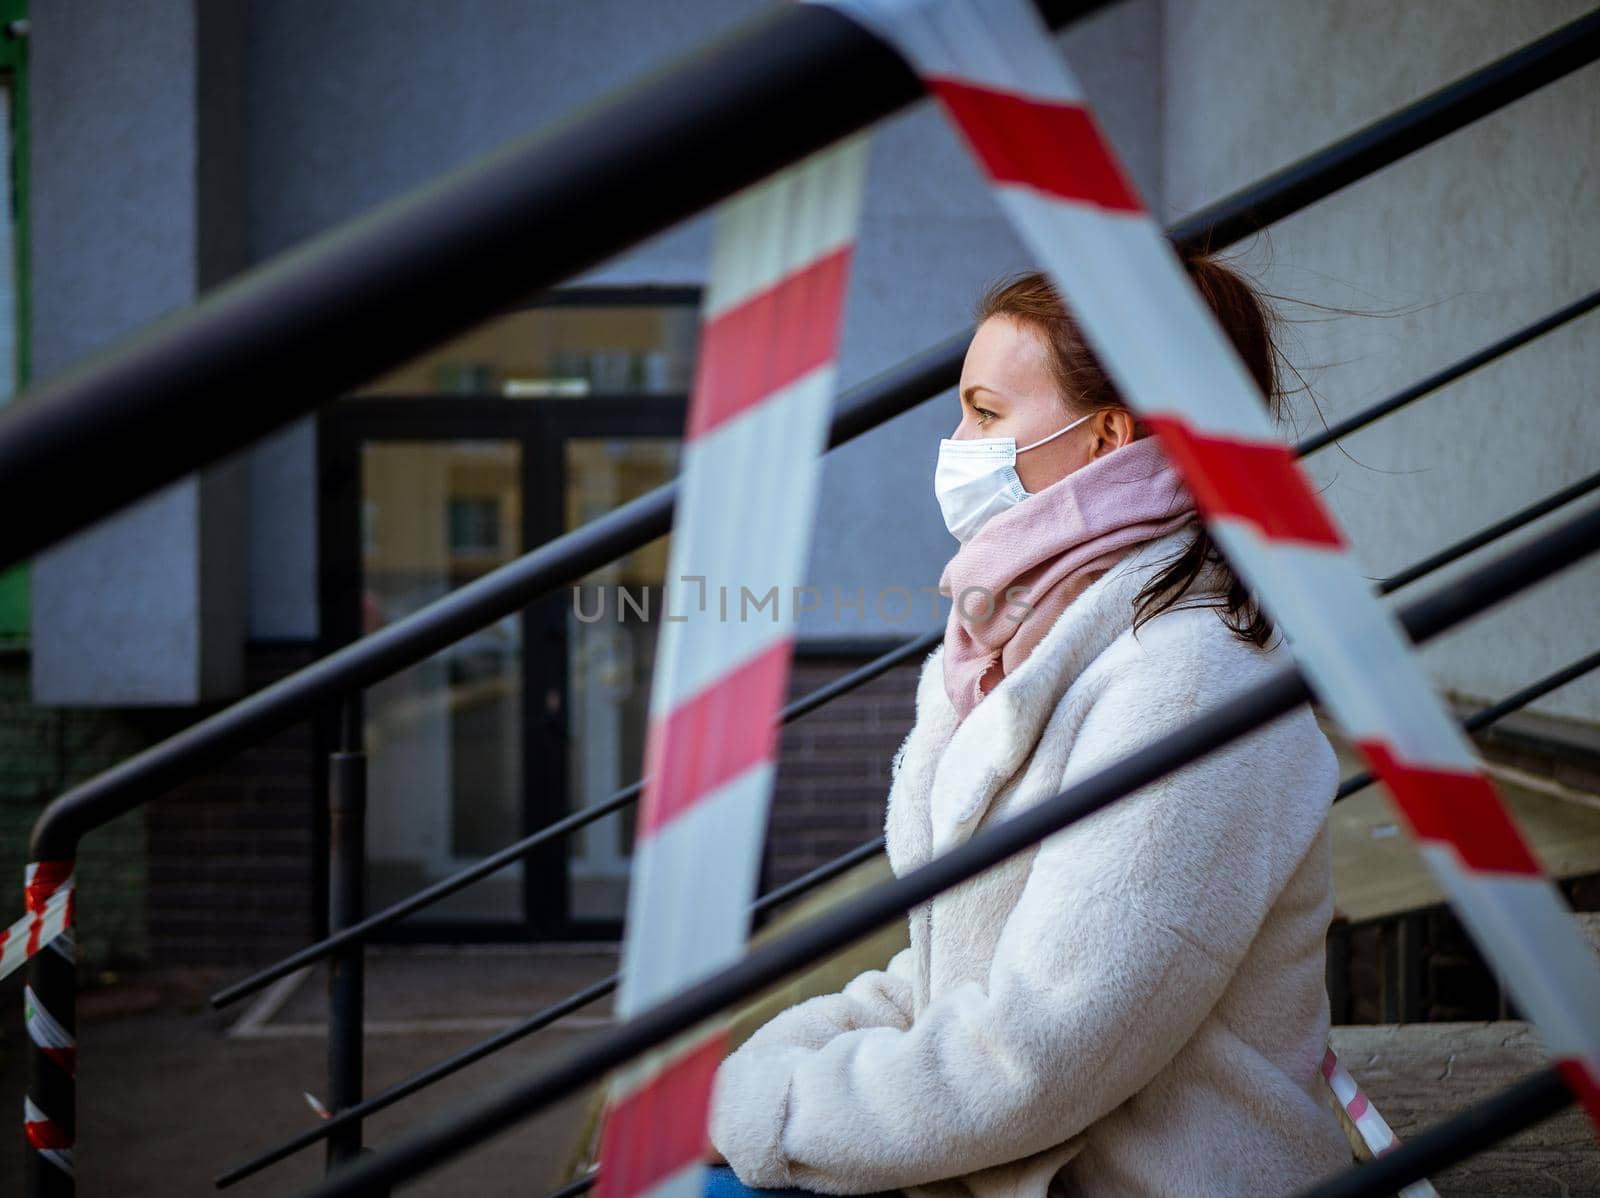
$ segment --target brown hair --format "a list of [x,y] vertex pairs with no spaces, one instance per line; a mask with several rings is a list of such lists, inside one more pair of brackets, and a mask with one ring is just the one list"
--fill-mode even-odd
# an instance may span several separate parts
[[[1044,334],[1050,367],[1070,415],[1111,407],[1131,410],[1095,357],[1046,273],[1031,271],[994,282],[977,302],[974,315],[977,325],[994,316],[1007,316],[1033,325]],[[1185,550],[1143,588],[1135,600],[1134,629],[1163,611],[1181,605],[1217,608],[1222,621],[1242,639],[1262,647],[1269,640],[1274,626],[1217,548],[1204,524],[1195,517],[1196,534]],[[1270,416],[1276,420],[1281,402],[1275,336],[1278,318],[1257,289],[1232,267],[1209,252],[1184,255],[1184,267],[1259,386]],[[1222,589],[1184,598],[1210,562],[1215,565],[1223,582]],[[1150,435],[1150,429],[1134,414],[1134,438]]]

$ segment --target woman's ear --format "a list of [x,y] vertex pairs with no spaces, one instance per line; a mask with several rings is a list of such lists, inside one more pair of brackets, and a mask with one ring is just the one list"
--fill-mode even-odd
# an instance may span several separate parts
[[1113,407],[1100,410],[1088,423],[1095,437],[1090,447],[1090,457],[1095,459],[1130,442],[1134,437],[1135,418],[1127,408]]

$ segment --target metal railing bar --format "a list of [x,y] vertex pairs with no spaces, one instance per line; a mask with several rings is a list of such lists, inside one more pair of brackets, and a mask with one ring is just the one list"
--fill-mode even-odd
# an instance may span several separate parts
[[288,974],[324,958],[353,941],[363,940],[375,932],[524,857],[537,847],[624,808],[642,792],[643,780],[636,781],[604,800],[574,812],[528,836],[510,844],[469,867],[416,892],[406,898],[211,995],[211,1006],[219,1009],[248,996]]
[[[409,915],[524,857],[537,847],[626,807],[641,795],[645,781],[641,778],[601,801],[565,817],[467,867],[350,926],[260,970],[212,995],[209,1002],[219,1009],[256,992],[275,981]],[[788,724],[834,698],[873,679],[937,643],[943,632],[931,632],[897,647],[786,706],[780,714],[779,724]]]
[[[893,49],[858,23],[822,4],[782,4],[577,113],[549,124],[235,278],[201,300],[17,397],[0,418],[0,511],[28,511],[29,519],[0,523],[0,569],[10,565],[169,482],[241,448],[369,378],[590,267],[926,96],[922,82]],[[1047,22],[1057,28],[1109,5],[1112,0],[1051,0],[1038,4]]]
[[652,539],[669,531],[675,490],[668,483],[451,592],[425,607],[312,663],[69,790],[49,804],[34,827],[31,860],[71,857],[82,834],[146,801],[350,691],[359,690],[422,659],[635,547],[637,538]]
[[1392,1152],[1353,1168],[1300,1193],[1296,1198],[1387,1198],[1409,1184],[1437,1172],[1561,1112],[1575,1100],[1556,1068],[1548,1068],[1524,1079],[1407,1140]]
[[1324,194],[1358,180],[1593,61],[1600,52],[1600,13],[1590,13],[1395,112],[1338,143],[1337,153],[1310,154],[1183,221],[1176,229],[1177,239],[1202,238],[1207,230],[1220,243],[1229,243],[1242,237],[1243,212],[1258,222],[1272,223],[1305,206],[1304,194]]
[[[310,1128],[272,1148],[218,1175],[213,1182],[217,1188],[226,1188],[338,1132],[341,1127],[364,1119],[424,1088],[612,993],[620,982],[620,971],[593,983],[542,1010],[501,1030],[487,1039],[433,1065]],[[885,841],[881,836],[760,897],[752,906],[752,914],[781,904],[883,851]]]
[[547,1198],[572,1198],[592,1188],[598,1177],[598,1167],[566,1184],[550,1194]]
[[272,1148],[218,1175],[214,1180],[216,1188],[227,1188],[338,1132],[344,1126],[356,1123],[510,1045],[599,999],[611,994],[616,988],[621,975],[614,974],[575,992],[533,1015],[508,1026],[492,1036],[389,1087]]
[[[366,919],[278,961],[215,993],[209,1001],[218,1008],[244,998],[299,968],[317,961],[350,941],[366,936],[500,869],[552,839],[608,815],[637,798],[644,786],[641,779],[597,804],[570,815]],[[1380,583],[1379,593],[1386,595],[1599,487],[1599,472],[1487,527]],[[932,647],[939,641],[943,631],[933,630],[898,647],[785,707],[780,722],[787,723]]]
[[[81,834],[310,713],[321,704],[417,662],[447,644],[520,609],[541,594],[668,532],[677,483],[670,482],[277,682],[63,794],[48,806],[33,830],[33,859],[73,856]],[[1351,181],[1343,169],[1322,170],[1315,164],[1344,162],[1358,151],[1374,168],[1412,150],[1413,109],[1423,115],[1437,108],[1438,92],[1305,158],[1299,166],[1225,198],[1167,231],[1181,249],[1206,244],[1218,249],[1329,194]],[[842,398],[831,425],[832,448],[956,384],[972,329],[960,332],[875,377]],[[1552,71],[1545,83],[1600,55],[1600,13],[1595,13],[1487,66],[1444,89],[1469,89],[1479,76],[1516,81],[1517,96],[1537,86],[1539,71]],[[19,400],[0,414],[0,497],[6,492],[10,439],[21,416],[50,405]],[[416,328],[406,325],[410,340],[386,325],[379,340],[405,343],[407,356],[421,347]],[[169,389],[211,376],[193,371],[162,382]],[[262,399],[267,405],[307,391],[296,386]],[[1070,6],[1061,1],[1061,23],[1090,6]],[[616,546],[609,556],[595,561],[596,541]],[[251,371],[261,373],[256,347],[245,357]],[[517,210],[516,226],[529,229],[525,208]],[[115,380],[118,369],[114,363],[96,369]],[[229,412],[254,410],[256,403],[231,404]],[[38,503],[40,491],[32,494],[28,510],[50,507]],[[1395,142],[1393,157],[1382,158],[1391,141]],[[203,387],[206,405],[216,389]],[[80,460],[70,477],[84,476]],[[303,345],[292,359],[305,361]],[[329,345],[318,361],[338,350]],[[103,421],[82,426],[107,429]]]
[[1416,563],[1384,581],[1382,593],[1389,594],[1469,554],[1600,487],[1600,471],[1568,486]]
[[1470,734],[1479,731],[1589,672],[1600,667],[1600,651],[1579,660],[1533,683],[1497,702],[1474,713],[1463,721],[1463,729]]
[[790,722],[875,679],[893,668],[914,657],[931,651],[942,639],[945,630],[939,628],[913,638],[855,669],[802,697],[784,709],[780,722]]
[[[911,872],[874,887],[786,933],[752,949],[738,961],[607,1032],[564,1051],[534,1075],[503,1086],[464,1109],[434,1118],[404,1142],[344,1169],[309,1192],[319,1198],[358,1194],[367,1187],[398,1183],[425,1172],[528,1115],[583,1089],[618,1065],[695,1027],[792,973],[869,934],[924,901],[1029,848],[1055,832],[1176,769],[1290,711],[1310,698],[1310,689],[1295,667],[1289,665],[1265,682],[1233,696],[1173,732],[1059,794],[981,832]],[[1408,636],[1422,643],[1600,547],[1600,507],[1576,516],[1420,600],[1408,604],[1397,614]]]
[[[1519,690],[1492,705],[1480,709],[1461,721],[1463,729],[1470,734],[1489,726],[1511,713],[1578,678],[1600,667],[1600,652],[1596,652]],[[1362,771],[1343,780],[1335,795],[1335,801],[1341,800],[1373,784],[1376,780],[1370,771]]]
[[[653,489],[277,681],[61,794],[46,807],[33,828],[31,851],[33,860],[72,857],[83,834],[319,709],[419,661],[670,531],[678,484],[674,480]],[[840,397],[830,426],[829,449],[844,443],[886,419],[928,399],[931,378],[943,371],[953,338],[883,372]]]
[[[827,6],[782,5],[579,114],[543,128],[226,283],[202,300],[28,390],[0,416],[0,510],[29,510],[32,518],[0,525],[0,570],[152,491],[267,434],[336,395],[493,315],[515,301],[580,273],[781,168],[910,104],[926,94],[918,78],[889,46]],[[1183,235],[1222,244],[1357,180],[1600,56],[1600,13],[1568,24],[1341,141],[1336,154],[1309,156],[1185,222]],[[1053,28],[1107,6],[1110,0],[1049,0],[1038,5]],[[310,357],[319,363],[318,381],[310,384],[293,369]],[[211,398],[220,392],[237,398],[221,419]],[[646,182],[652,203],[631,202]],[[97,480],[93,489],[74,484],[87,474]]]
[[1360,429],[1434,391],[1600,306],[1600,289],[1447,366],[1412,385],[1301,442],[1298,451],[1303,455],[1322,449],[1339,438]]
[[881,835],[861,845],[758,898],[752,907],[752,914],[762,913],[800,896],[885,850],[885,838]]
[[[430,1067],[366,1101],[219,1175],[214,1184],[223,1189],[313,1144],[336,1131],[343,1122],[362,1119],[532,1033],[614,991],[622,975],[615,973],[539,1012],[506,1028],[486,1041]],[[1600,666],[1600,651],[1526,686],[1503,699],[1472,714],[1461,722],[1466,731],[1477,731]],[[752,907],[752,913],[780,905],[884,850],[885,840],[880,836],[760,897]],[[1372,783],[1371,775],[1362,771],[1344,780],[1334,796],[1335,803]],[[559,1198],[560,1190],[546,1198]]]

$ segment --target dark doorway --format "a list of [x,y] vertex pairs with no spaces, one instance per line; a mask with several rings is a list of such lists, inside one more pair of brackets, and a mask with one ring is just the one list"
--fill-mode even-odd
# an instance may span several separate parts
[[[386,906],[583,806],[603,800],[639,776],[668,536],[615,562],[368,689],[364,699],[368,763],[368,910]],[[688,395],[662,385],[685,380],[681,361],[675,379],[657,369],[647,394],[609,393],[575,387],[562,375],[541,395],[539,379],[503,379],[475,364],[462,373],[468,393],[403,393],[379,388],[331,404],[320,416],[321,596],[325,652],[375,630],[675,477]],[[621,934],[634,825],[631,806],[542,849],[388,930],[398,940],[618,939]],[[609,349],[600,379],[618,386],[641,382]],[[500,385],[507,395],[475,393]]]

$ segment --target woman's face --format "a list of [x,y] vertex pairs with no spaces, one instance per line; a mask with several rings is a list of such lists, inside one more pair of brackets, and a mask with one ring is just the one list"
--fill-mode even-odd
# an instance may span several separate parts
[[[958,389],[961,419],[951,438],[1013,437],[1019,449],[1050,435],[1083,414],[1070,411],[1050,370],[1044,336],[1030,323],[1002,315],[986,319],[977,329],[965,357]],[[1026,491],[1034,494],[1124,442],[1131,433],[1131,418],[1123,411],[1107,408],[1058,438],[1016,456],[1016,471]]]

